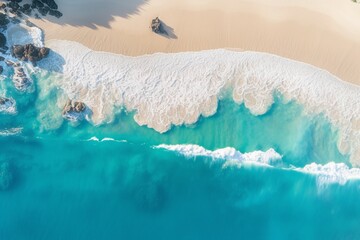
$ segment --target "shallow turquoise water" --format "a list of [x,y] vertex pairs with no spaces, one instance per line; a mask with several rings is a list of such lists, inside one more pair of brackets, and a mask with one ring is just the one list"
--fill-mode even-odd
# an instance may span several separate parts
[[[282,155],[284,163],[300,167],[312,162],[325,163],[331,161],[348,163],[348,156],[341,155],[336,148],[337,132],[323,116],[309,116],[303,113],[302,107],[293,102],[284,103],[279,96],[269,111],[263,116],[254,116],[242,105],[238,105],[229,100],[220,101],[217,113],[212,117],[200,119],[196,125],[176,127],[163,135],[145,127],[138,126],[132,119],[132,113],[118,114],[113,123],[95,127],[85,122],[75,127],[48,113],[61,110],[56,108],[55,101],[59,94],[55,89],[39,96],[40,88],[36,86],[32,93],[18,94],[8,82],[1,83],[2,90],[17,99],[18,115],[0,115],[0,129],[23,127],[22,133],[16,136],[0,137],[0,164],[9,163],[8,171],[13,177],[8,188],[0,191],[0,239],[310,239],[360,239],[360,202],[359,182],[351,181],[344,185],[332,184],[320,188],[315,176],[294,171],[251,165],[224,168],[223,162],[204,157],[186,158],[176,153],[152,147],[161,144],[197,144],[208,149],[232,147],[244,152],[273,148]],[[107,137],[125,141],[86,141],[94,136],[100,139]],[[44,130],[44,125],[53,126],[53,130]]]

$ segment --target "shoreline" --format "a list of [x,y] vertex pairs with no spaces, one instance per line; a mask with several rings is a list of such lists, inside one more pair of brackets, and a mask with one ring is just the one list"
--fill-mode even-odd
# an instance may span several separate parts
[[[49,16],[47,20],[30,20],[44,30],[46,41],[53,39],[76,41],[93,50],[117,53],[129,56],[137,56],[159,52],[169,53],[208,50],[213,49],[238,49],[250,51],[266,52],[313,65],[326,70],[345,81],[360,85],[360,70],[357,65],[357,59],[360,54],[360,5],[344,0],[335,0],[331,2],[320,0],[315,2],[307,1],[297,1],[290,3],[282,0],[254,1],[256,2],[228,0],[223,5],[212,0],[204,0],[197,3],[159,0],[141,1],[138,6],[129,6],[133,3],[122,3],[118,10],[114,0],[106,0],[102,5],[111,16],[98,16],[90,6],[89,12],[94,15],[94,21],[89,20],[89,14],[81,10],[81,2],[71,4],[70,0],[66,0],[61,3],[59,10],[65,14],[59,19]],[[160,36],[152,32],[149,27],[152,18],[160,17],[171,31],[169,37]],[[128,14],[121,12],[124,8],[129,8]],[[114,12],[107,9],[113,4]]]
[[129,111],[135,111],[134,120],[141,126],[145,125],[161,133],[169,130],[172,126],[195,123],[200,116],[210,116],[216,113],[218,101],[224,93],[231,89],[233,100],[239,104],[244,103],[253,115],[261,115],[267,112],[274,101],[273,92],[278,91],[284,96],[285,100],[294,100],[305,107],[306,113],[316,114],[324,114],[339,130],[338,148],[342,154],[351,153],[351,162],[359,165],[360,143],[357,138],[359,127],[360,106],[355,102],[359,97],[359,87],[339,81],[337,77],[328,72],[308,64],[277,56],[272,54],[248,51],[242,52],[237,52],[221,49],[197,52],[172,53],[161,53],[145,56],[131,57],[110,53],[93,51],[79,43],[67,41],[51,40],[49,46],[53,51],[49,58],[40,63],[43,69],[61,72],[63,77],[51,85],[58,89],[62,89],[67,97],[83,102],[93,110],[92,120],[95,125],[113,121],[115,106],[122,106]]

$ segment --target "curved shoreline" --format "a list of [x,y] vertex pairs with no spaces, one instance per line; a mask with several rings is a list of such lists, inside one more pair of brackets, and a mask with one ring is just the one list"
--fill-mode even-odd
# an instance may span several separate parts
[[[59,19],[51,17],[42,20],[30,19],[45,31],[46,40],[61,39],[79,42],[93,50],[110,52],[133,56],[163,52],[171,53],[226,48],[240,48],[246,50],[265,52],[308,63],[326,70],[346,81],[360,85],[360,69],[357,65],[357,60],[360,55],[360,5],[353,3],[349,0],[336,0],[332,1],[320,0],[313,1],[305,0],[286,1],[282,0],[253,1],[243,0],[226,0],[221,2],[210,0],[204,0],[196,2],[191,1],[141,0],[136,3],[129,1],[119,3],[112,0],[106,0],[101,2],[104,12],[95,10],[100,3],[86,7],[90,11],[83,11],[83,7],[86,3],[79,1],[63,0],[59,6],[64,15]],[[174,37],[166,37],[155,34],[149,29],[150,20],[158,16],[169,27]]]
[[160,132],[164,132],[170,129],[171,125],[178,125],[195,123],[200,116],[210,116],[216,112],[218,98],[230,90],[236,103],[243,103],[253,114],[258,115],[264,114],[272,104],[274,91],[279,92],[288,100],[294,100],[303,105],[309,113],[318,114],[324,114],[335,126],[340,128],[339,150],[343,153],[351,153],[351,162],[359,165],[360,155],[360,144],[358,136],[360,132],[360,106],[356,101],[360,96],[359,87],[341,81],[336,77],[325,71],[313,66],[266,53],[250,52],[235,52],[223,49],[198,52],[191,52],[171,54],[158,53],[158,54],[134,57],[92,51],[78,43],[66,41],[51,41],[49,46],[54,51],[52,56],[40,63],[41,68],[63,72],[63,78],[52,84],[63,89],[68,97],[85,102],[93,111],[93,120],[95,124],[111,121],[116,106],[124,106],[129,111],[136,111],[135,120],[139,125],[146,125]]

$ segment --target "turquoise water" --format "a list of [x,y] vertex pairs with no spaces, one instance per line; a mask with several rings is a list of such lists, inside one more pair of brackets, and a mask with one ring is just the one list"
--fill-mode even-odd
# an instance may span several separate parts
[[[163,135],[145,127],[140,127],[133,120],[133,113],[119,113],[111,123],[95,127],[85,122],[75,126],[63,121],[56,106],[56,100],[60,93],[57,89],[44,90],[44,85],[35,86],[31,93],[19,93],[14,90],[10,82],[7,80],[1,83],[2,91],[17,100],[18,115],[0,115],[0,129],[23,128],[21,133],[15,136],[0,136],[0,165],[8,164],[0,181],[7,181],[6,176],[12,175],[8,186],[0,191],[0,239],[210,239],[360,239],[360,184],[356,181],[349,181],[345,185],[333,184],[319,188],[316,176],[294,171],[253,165],[224,167],[223,162],[204,157],[186,158],[175,152],[152,148],[160,144],[196,144],[212,150],[227,147],[233,147],[244,152],[273,148],[282,155],[284,164],[301,167],[313,162],[324,164],[331,161],[348,163],[349,157],[339,153],[336,146],[337,130],[322,116],[310,116],[305,114],[302,107],[293,102],[285,103],[279,95],[270,110],[263,116],[254,116],[243,106],[226,99],[219,102],[218,111],[214,116],[200,119],[195,125],[176,127]],[[125,141],[87,141],[95,135],[98,139],[109,138]],[[40,84],[42,79],[35,79]]]

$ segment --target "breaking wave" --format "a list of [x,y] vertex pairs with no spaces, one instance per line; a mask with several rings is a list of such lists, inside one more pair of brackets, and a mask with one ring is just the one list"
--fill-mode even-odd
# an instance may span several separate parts
[[255,151],[247,153],[242,153],[235,149],[230,147],[214,150],[215,151],[208,150],[201,146],[189,144],[179,145],[170,145],[162,144],[154,147],[154,148],[163,149],[176,152],[188,158],[199,157],[207,157],[216,160],[224,160],[223,167],[235,166],[240,167],[246,164],[252,164],[270,167],[275,167],[284,170],[296,171],[316,176],[317,183],[321,187],[335,183],[343,185],[352,180],[360,180],[360,168],[351,168],[343,163],[330,162],[324,165],[315,163],[308,164],[303,167],[285,166],[282,162],[282,156],[273,149],[270,149],[265,152],[261,151]]
[[93,51],[78,43],[66,41],[55,40],[48,43],[53,51],[49,58],[39,64],[42,68],[58,72],[62,76],[58,81],[54,81],[53,86],[62,89],[68,97],[85,102],[93,111],[92,120],[94,124],[112,122],[116,108],[124,107],[129,111],[135,111],[134,119],[140,125],[145,125],[160,132],[165,132],[170,129],[172,125],[191,124],[196,122],[200,116],[210,116],[216,112],[218,101],[231,93],[233,99],[238,103],[243,103],[253,114],[258,115],[265,114],[274,101],[273,97],[275,92],[282,94],[285,100],[294,100],[305,107],[306,111],[313,114],[322,114],[330,120],[340,131],[338,145],[341,154],[350,153],[352,163],[356,165],[360,162],[360,105],[356,102],[360,97],[359,87],[344,82],[327,72],[307,64],[264,53],[252,52],[236,52],[222,49],[209,51],[168,54],[161,53],[137,57],[129,57],[113,54]]

